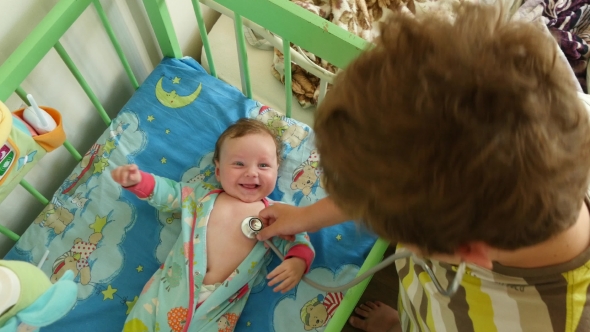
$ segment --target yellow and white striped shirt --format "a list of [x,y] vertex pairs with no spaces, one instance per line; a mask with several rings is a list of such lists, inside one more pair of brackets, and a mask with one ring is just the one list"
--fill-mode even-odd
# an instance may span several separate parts
[[[470,331],[479,332],[590,332],[590,247],[574,259],[566,263],[540,268],[512,268],[495,264],[492,271],[473,265],[467,265],[467,269],[457,293],[449,298],[440,294],[426,272],[410,258],[396,261],[396,265],[400,280],[400,294],[398,300],[398,308],[403,331],[415,332],[466,332]],[[456,266],[432,260],[431,268],[442,286],[446,289],[455,276]]]

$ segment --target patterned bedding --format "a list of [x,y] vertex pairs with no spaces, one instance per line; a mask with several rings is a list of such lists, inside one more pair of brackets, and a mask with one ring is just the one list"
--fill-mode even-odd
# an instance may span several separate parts
[[[308,205],[325,196],[320,179],[319,157],[314,147],[314,134],[308,126],[283,116],[275,111],[243,96],[239,90],[210,76],[191,58],[163,60],[150,75],[56,192],[51,202],[34,221],[5,259],[21,260],[37,263],[48,249],[50,254],[41,269],[54,280],[68,270],[75,272],[78,285],[78,300],[73,310],[65,317],[43,331],[120,331],[127,315],[136,302],[143,286],[164,260],[180,231],[179,216],[158,211],[119,187],[110,177],[110,171],[121,164],[136,163],[142,170],[180,181],[202,180],[213,188],[218,186],[214,176],[212,158],[215,140],[227,126],[242,117],[254,117],[267,124],[282,140],[285,148],[277,186],[270,198],[296,205]],[[302,283],[287,294],[276,294],[263,282],[254,287],[245,309],[237,324],[236,331],[306,331],[312,329],[322,330],[342,299],[342,294],[327,294]],[[375,236],[349,221],[309,235],[318,255],[308,276],[316,281],[329,286],[341,285],[353,278],[375,241]],[[279,262],[276,257],[266,269],[271,271]],[[160,327],[160,331],[174,331],[173,326]]]

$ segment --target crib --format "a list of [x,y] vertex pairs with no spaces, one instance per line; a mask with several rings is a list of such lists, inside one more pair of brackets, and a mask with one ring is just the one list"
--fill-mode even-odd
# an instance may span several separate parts
[[[180,230],[178,216],[157,211],[116,186],[110,178],[110,170],[122,164],[136,163],[146,171],[182,181],[203,181],[213,188],[217,185],[212,172],[212,153],[215,140],[228,125],[242,117],[256,118],[269,126],[281,139],[284,145],[284,153],[277,187],[270,198],[296,205],[310,204],[326,196],[319,179],[321,174],[313,141],[313,130],[306,124],[292,118],[291,70],[284,70],[286,105],[273,109],[253,99],[243,26],[271,37],[283,53],[285,63],[295,62],[304,68],[319,75],[325,74],[294,50],[298,46],[342,68],[370,44],[366,41],[286,0],[200,0],[204,4],[234,18],[241,83],[239,89],[218,79],[216,69],[199,2],[192,0],[204,47],[208,72],[194,59],[182,56],[165,0],[143,0],[144,5],[163,58],[140,86],[98,0],[60,0],[0,68],[0,102],[15,93],[28,104],[21,83],[52,48],[56,50],[97,109],[106,130],[87,152],[80,152],[66,139],[63,145],[78,163],[52,197],[46,197],[24,179],[19,183],[45,207],[21,237],[0,224],[0,232],[17,243],[4,259],[42,263],[42,271],[54,280],[70,269],[76,276],[78,299],[76,305],[63,319],[42,329],[46,331],[83,330],[88,331],[119,331],[147,280],[162,263]],[[252,292],[245,309],[235,326],[236,331],[306,331],[311,330],[340,331],[368,283],[368,279],[343,294],[325,294],[303,283],[287,294],[274,294],[263,281]],[[97,11],[121,60],[122,65],[136,91],[115,117],[109,116],[59,40],[85,10]],[[375,265],[382,259],[387,243],[351,221],[309,235],[318,255],[308,276],[328,286],[342,285]],[[322,302],[317,322],[310,322],[305,309]],[[320,102],[333,76],[328,75],[321,82]],[[268,271],[279,263],[276,257],[268,267]],[[42,160],[34,167],[44,167]],[[74,250],[83,245],[89,249]]]

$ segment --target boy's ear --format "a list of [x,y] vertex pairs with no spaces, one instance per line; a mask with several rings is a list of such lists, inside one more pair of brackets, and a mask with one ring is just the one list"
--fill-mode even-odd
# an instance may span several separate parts
[[483,242],[479,241],[475,241],[461,246],[456,250],[456,255],[460,257],[462,261],[480,266],[487,269],[492,269],[493,265],[490,255],[490,246]]

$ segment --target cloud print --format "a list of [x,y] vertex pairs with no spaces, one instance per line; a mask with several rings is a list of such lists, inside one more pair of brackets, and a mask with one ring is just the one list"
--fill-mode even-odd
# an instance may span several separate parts
[[[305,326],[300,314],[305,305],[316,299],[322,299],[333,298],[324,291],[316,289],[303,281],[299,283],[295,296],[291,295],[279,301],[274,310],[273,317],[273,324],[275,332],[306,332]],[[315,268],[308,273],[307,277],[325,286],[332,287],[343,285],[353,279],[360,268],[355,265],[345,265],[335,272],[325,268]],[[325,325],[314,329],[321,332],[325,329]],[[299,313],[294,316],[294,312]]]
[[[97,152],[87,168],[83,162],[77,165],[70,176],[58,190],[52,200],[52,204],[41,213],[38,226],[28,230],[17,244],[16,251],[32,262],[39,262],[48,248],[49,254],[41,269],[49,276],[51,276],[60,258],[70,253],[75,241],[92,242],[91,235],[97,232],[102,234],[97,246],[88,257],[91,274],[90,284],[85,285],[79,284],[78,299],[87,299],[95,290],[96,284],[106,283],[113,279],[122,268],[123,256],[121,245],[124,239],[125,230],[130,228],[135,220],[135,208],[129,202],[120,199],[122,188],[110,179],[110,171],[118,166],[128,164],[128,156],[136,154],[145,148],[145,133],[138,129],[139,121],[136,114],[124,109],[91,149],[89,154]],[[70,214],[73,219],[59,234],[48,220],[42,221],[43,216],[50,216],[56,213]],[[79,178],[77,187],[72,181]],[[123,139],[124,145],[120,144]]]

